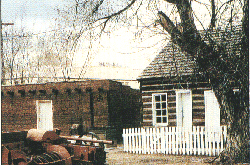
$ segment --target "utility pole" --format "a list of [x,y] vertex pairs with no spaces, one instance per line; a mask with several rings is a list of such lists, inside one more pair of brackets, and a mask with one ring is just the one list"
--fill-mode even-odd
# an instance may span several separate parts
[[3,25],[7,26],[10,25],[14,25],[14,23],[2,23],[1,12],[1,0],[0,1],[0,37],[1,45],[0,43],[1,47],[0,45],[1,55],[1,84],[4,84],[5,74],[4,66],[3,51],[3,44],[2,31],[2,27]]

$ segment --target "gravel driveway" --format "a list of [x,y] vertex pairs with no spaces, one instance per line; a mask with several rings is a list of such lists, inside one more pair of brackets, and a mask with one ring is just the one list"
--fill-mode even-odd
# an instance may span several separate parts
[[124,152],[122,146],[117,146],[119,147],[110,148],[106,148],[107,156],[106,161],[108,165],[116,164],[120,165],[131,164],[145,165],[143,164],[153,165],[174,164],[209,164],[211,163],[207,163],[215,158],[214,157],[198,156],[187,156],[173,155],[153,154],[135,154]]

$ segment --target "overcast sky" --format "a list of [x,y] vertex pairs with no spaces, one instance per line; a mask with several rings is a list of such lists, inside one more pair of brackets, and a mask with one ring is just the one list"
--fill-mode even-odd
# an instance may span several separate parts
[[[137,69],[143,69],[150,63],[161,48],[160,46],[150,50],[147,50],[143,47],[150,47],[156,43],[158,39],[150,38],[146,39],[140,44],[134,41],[134,33],[132,33],[126,29],[126,32],[121,30],[113,34],[109,37],[104,37],[99,47],[95,47],[98,49],[92,59],[92,65],[98,65],[99,62],[104,62],[115,63],[119,65]],[[44,31],[49,28],[51,22],[56,15],[56,8],[64,6],[67,2],[63,0],[2,0],[2,22],[11,22],[15,24],[14,27],[16,28],[23,27],[27,30],[31,30],[35,33],[39,33],[39,31]],[[80,66],[85,59],[81,54],[75,56],[79,58],[75,60]],[[140,47],[139,49],[136,47]]]
[[50,21],[52,21],[53,17],[56,17],[56,7],[59,7],[65,4],[63,0],[2,0],[1,6],[2,16],[2,22],[10,22],[15,24],[15,27],[25,26],[27,29],[32,30],[45,30],[49,25]]
[[[116,63],[123,66],[128,66],[132,68],[138,68],[142,69],[146,67],[153,59],[163,47],[164,43],[160,41],[165,37],[164,35],[160,36],[151,37],[148,30],[148,37],[143,38],[143,40],[134,40],[134,33],[132,33],[130,29],[125,28],[125,29],[120,28],[120,30],[115,32],[108,37],[104,37],[100,46],[95,48],[99,50],[97,52],[95,49],[95,55],[93,58],[93,66],[101,62],[105,62]],[[64,6],[70,0],[1,0],[2,22],[11,22],[15,24],[14,27],[18,28],[22,26],[28,30],[32,30],[34,33],[38,33],[38,31],[43,31],[49,28],[51,20],[57,16],[55,9]],[[196,11],[196,16],[200,16],[201,18],[209,20],[209,17],[204,17],[208,15],[203,13],[206,9],[203,5],[203,8],[199,5],[194,7]],[[77,60],[81,66],[81,61],[84,61],[85,57],[79,55]],[[169,8],[167,10],[171,11],[173,9]],[[146,47],[151,47],[151,49],[146,49]],[[164,8],[166,6],[161,6]],[[160,43],[156,44],[158,42]]]

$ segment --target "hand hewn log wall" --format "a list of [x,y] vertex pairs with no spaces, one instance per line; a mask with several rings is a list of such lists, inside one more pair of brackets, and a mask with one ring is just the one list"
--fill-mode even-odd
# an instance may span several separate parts
[[176,126],[176,90],[181,89],[190,89],[192,92],[192,120],[193,126],[204,126],[205,124],[205,112],[204,95],[204,91],[207,90],[211,90],[209,83],[205,82],[194,82],[180,83],[172,82],[174,83],[169,83],[169,81],[156,79],[147,79],[143,80],[140,80],[140,83],[142,95],[143,109],[143,125],[146,126],[152,126],[153,124],[152,99],[152,94],[157,93],[167,93],[168,113],[168,126]]

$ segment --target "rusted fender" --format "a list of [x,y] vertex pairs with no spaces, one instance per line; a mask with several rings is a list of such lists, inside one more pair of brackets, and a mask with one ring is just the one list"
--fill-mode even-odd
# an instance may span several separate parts
[[27,139],[30,140],[34,141],[41,142],[49,140],[58,140],[60,139],[59,135],[55,134],[57,133],[53,131],[40,130],[36,129],[30,129],[27,134]]
[[47,152],[50,153],[55,153],[57,154],[62,158],[60,159],[65,161],[65,165],[72,165],[71,157],[69,153],[65,147],[58,145],[49,145],[47,148]]

